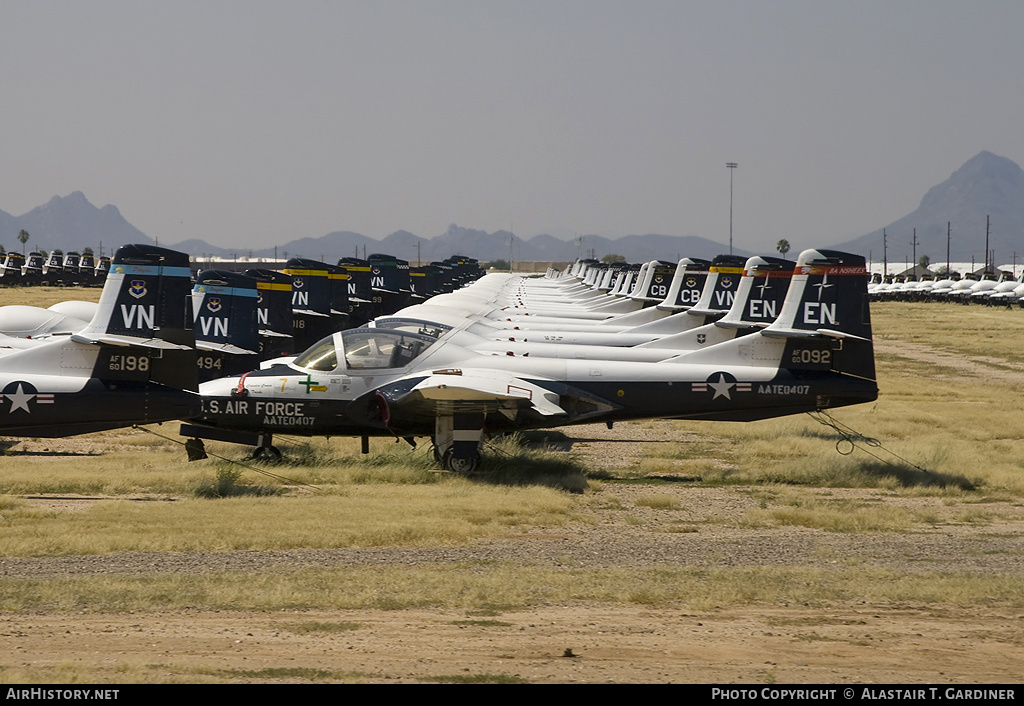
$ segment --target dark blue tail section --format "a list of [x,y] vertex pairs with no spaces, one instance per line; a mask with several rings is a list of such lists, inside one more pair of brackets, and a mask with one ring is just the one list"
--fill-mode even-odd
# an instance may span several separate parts
[[114,253],[95,317],[87,327],[72,337],[73,341],[100,345],[100,353],[92,375],[107,382],[126,381],[155,383],[184,390],[198,390],[198,383],[191,303],[191,271],[188,254],[148,245],[126,245]]
[[200,273],[192,292],[199,376],[201,381],[253,369],[258,364],[260,344],[257,321],[257,280],[250,276],[229,271],[207,270]]

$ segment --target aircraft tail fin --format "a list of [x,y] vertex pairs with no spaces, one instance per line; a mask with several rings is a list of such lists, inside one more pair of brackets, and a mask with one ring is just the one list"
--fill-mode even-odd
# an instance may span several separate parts
[[713,260],[709,269],[709,274],[703,286],[700,298],[692,308],[688,309],[688,314],[721,318],[732,306],[737,288],[744,272],[744,265],[746,258],[730,255],[719,255]]
[[787,297],[777,320],[762,331],[765,337],[788,339],[781,366],[791,370],[829,370],[871,380],[875,379],[874,359],[867,284],[869,279],[865,258],[859,255],[823,249],[806,250],[799,256]]
[[[686,351],[698,350],[706,345],[712,345],[765,327],[774,321],[781,308],[793,272],[794,262],[772,257],[753,256],[747,259],[729,311],[723,318],[713,323],[697,326],[638,345],[637,349],[658,349]],[[691,320],[695,317],[674,315],[670,319]]]
[[730,328],[763,328],[774,322],[782,308],[787,294],[795,265],[794,261],[766,256],[753,256],[746,261],[743,274],[731,309],[723,318],[716,322],[716,326]]
[[104,380],[145,381],[185,390],[198,390],[191,306],[191,272],[188,254],[149,245],[127,245],[120,248],[113,257],[96,312],[91,322],[71,338],[73,342],[99,345],[101,352],[94,367],[94,376]]
[[292,277],[282,272],[263,269],[249,269],[243,273],[257,280],[257,312],[261,352],[261,359],[285,356],[294,352],[292,305]]
[[[86,327],[73,337],[81,342],[120,345],[133,345],[158,349],[173,349],[190,348],[192,343],[189,298],[191,287],[191,272],[187,254],[149,245],[127,245],[119,249],[115,255],[94,317]],[[186,337],[179,333],[186,330],[190,331]]]
[[259,351],[257,320],[257,299],[256,278],[234,272],[215,270],[204,270],[198,276],[192,292],[192,305],[195,323],[194,330],[198,349],[241,355],[256,355]]
[[334,302],[335,291],[347,298],[347,272],[345,268],[318,261],[301,258],[292,258],[286,264],[284,273],[292,277],[292,302],[294,350],[302,350],[334,331],[342,329],[347,318],[347,312],[335,315]]
[[867,286],[868,278],[864,256],[816,248],[804,251],[799,257],[781,310],[775,321],[757,333],[715,345],[693,353],[685,353],[664,362],[680,364],[733,364],[778,368],[799,377],[809,374],[833,372],[874,382],[875,370]]
[[235,373],[248,371],[256,367],[261,351],[258,321],[258,301],[257,279],[247,274],[217,270],[205,270],[198,274],[192,293],[192,302],[197,353],[197,365],[200,382]]
[[292,258],[286,264],[283,272],[292,277],[292,310],[297,315],[301,315],[321,317],[329,317],[331,309],[331,288],[327,263],[300,258]]

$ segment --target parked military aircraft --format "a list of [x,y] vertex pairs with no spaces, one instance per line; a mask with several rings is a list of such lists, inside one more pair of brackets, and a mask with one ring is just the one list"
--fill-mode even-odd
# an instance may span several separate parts
[[636,362],[495,356],[476,353],[447,339],[443,330],[419,332],[398,328],[361,328],[330,334],[297,357],[266,362],[261,369],[204,383],[201,387],[202,411],[182,427],[182,435],[254,445],[260,453],[273,453],[272,434],[431,437],[437,458],[452,472],[472,472],[479,464],[479,443],[485,434],[512,430],[649,418],[677,418],[747,421],[866,402],[877,397],[866,284],[867,276],[864,257],[828,250],[806,250],[800,257],[778,320],[758,332],[657,362]]
[[167,249],[141,245],[128,245],[116,251],[94,318],[74,334],[36,341],[27,349],[9,351],[0,358],[0,434],[14,436],[60,437],[140,424],[186,418],[198,412],[196,361],[189,304],[190,274],[188,255]]
[[[95,314],[95,306],[90,306],[90,302],[65,302],[63,307],[57,306],[46,308],[24,305],[9,305],[0,307],[0,336],[28,339],[59,335],[69,335],[85,327]],[[81,305],[79,309],[73,310],[74,305]],[[93,311],[86,316],[81,315],[90,311],[90,307]],[[38,341],[33,340],[25,342],[33,344]],[[0,347],[6,344],[0,341]]]
[[557,332],[546,329],[534,332],[524,323],[525,328],[511,331],[491,328],[483,323],[460,319],[459,314],[446,318],[443,304],[415,306],[399,311],[392,317],[380,317],[369,325],[375,327],[402,328],[410,331],[435,329],[440,326],[453,330],[444,339],[474,351],[496,355],[655,362],[756,331],[771,324],[778,315],[788,289],[795,262],[776,258],[755,256],[748,259],[738,279],[729,271],[730,284],[725,288],[723,273],[712,267],[700,300],[710,306],[715,294],[724,293],[723,301],[733,301],[728,311],[697,306],[655,322],[660,325],[647,324],[608,333]]

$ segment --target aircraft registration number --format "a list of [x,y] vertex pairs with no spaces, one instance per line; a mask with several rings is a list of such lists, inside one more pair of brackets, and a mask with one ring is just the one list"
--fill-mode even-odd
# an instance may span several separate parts
[[149,371],[150,363],[149,357],[145,356],[123,355],[111,355],[109,359],[109,370],[114,371],[139,371],[144,372]]
[[834,349],[816,346],[801,345],[790,349],[787,354],[788,360],[784,359],[789,367],[799,369],[826,370],[830,369],[833,363]]
[[220,370],[222,367],[222,360],[220,357],[210,356],[199,356],[197,359],[197,365],[199,369],[206,370]]
[[792,352],[792,363],[797,364],[819,364],[828,365],[831,363],[832,351],[827,349],[797,349]]

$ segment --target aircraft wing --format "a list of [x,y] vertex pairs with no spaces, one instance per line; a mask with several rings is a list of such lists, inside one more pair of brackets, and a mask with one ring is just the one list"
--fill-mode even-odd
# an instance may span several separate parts
[[426,424],[431,426],[439,415],[457,412],[497,413],[512,421],[522,414],[535,415],[542,419],[560,418],[558,423],[572,423],[616,409],[617,405],[557,381],[527,380],[500,370],[474,369],[450,369],[412,375],[383,386],[353,402],[349,414],[364,421],[371,417],[390,429],[413,429]]
[[558,405],[559,395],[551,391],[517,377],[497,371],[458,371],[433,373],[412,387],[408,394],[426,401],[439,402],[478,403],[485,408],[489,402],[495,409],[512,402],[517,407],[528,407],[545,416],[564,415],[568,412]]

